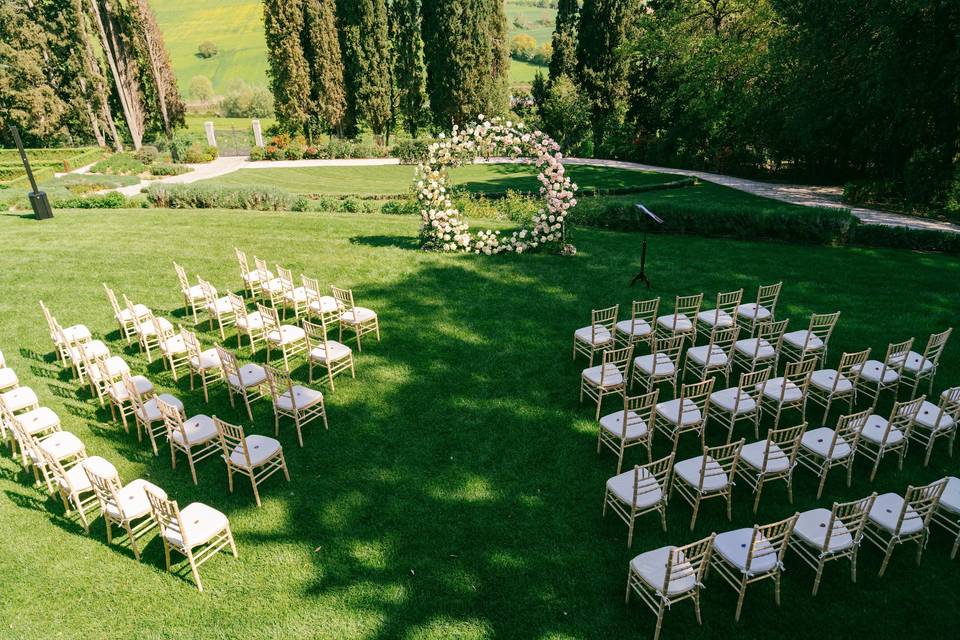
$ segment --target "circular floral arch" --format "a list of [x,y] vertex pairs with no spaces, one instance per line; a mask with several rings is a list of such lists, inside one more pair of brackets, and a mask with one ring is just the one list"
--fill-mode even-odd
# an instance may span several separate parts
[[[489,254],[538,250],[573,252],[572,246],[564,246],[564,222],[569,210],[577,204],[575,196],[577,186],[566,176],[559,145],[542,131],[526,131],[525,125],[496,117],[487,120],[481,113],[476,122],[462,128],[455,125],[449,138],[441,133],[440,140],[429,146],[427,159],[419,165],[414,181],[421,208],[420,240],[424,249],[451,252],[469,252]],[[475,235],[470,232],[468,222],[451,201],[447,168],[472,163],[478,158],[498,155],[524,159],[528,163],[535,163],[539,170],[540,194],[545,202],[527,226],[507,236],[498,231],[479,231]]]

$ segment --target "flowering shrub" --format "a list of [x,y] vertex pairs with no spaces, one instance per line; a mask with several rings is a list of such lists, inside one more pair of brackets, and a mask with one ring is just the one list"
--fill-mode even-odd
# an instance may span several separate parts
[[[572,248],[563,248],[564,222],[570,209],[578,203],[574,195],[578,187],[566,176],[558,144],[541,131],[528,132],[522,123],[505,122],[496,117],[486,121],[481,113],[476,122],[461,129],[455,126],[450,137],[441,134],[439,140],[429,146],[426,160],[420,164],[414,181],[422,219],[420,237],[423,249],[451,252],[470,252],[489,255],[505,252],[521,253],[534,250],[570,253]],[[538,177],[543,205],[530,220],[530,224],[510,235],[502,235],[500,231],[486,230],[471,234],[465,217],[452,203],[446,168],[472,162],[479,157],[488,157],[502,154],[513,158],[525,158],[528,163],[535,163],[540,171]]]

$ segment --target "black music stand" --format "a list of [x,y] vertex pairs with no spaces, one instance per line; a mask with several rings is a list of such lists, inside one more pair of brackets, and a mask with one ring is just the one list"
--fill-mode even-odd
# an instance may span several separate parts
[[[645,273],[645,267],[647,252],[647,225],[644,225],[643,240],[641,258],[641,267],[640,271],[633,279],[630,283],[630,286],[634,286],[638,281],[645,283],[648,289],[651,288],[651,283]],[[658,224],[662,224],[663,220],[641,203],[638,203],[634,206],[649,219]]]
[[29,199],[37,220],[52,218],[53,214],[51,206],[45,192],[39,191],[37,184],[24,149],[23,144],[16,126],[10,124],[9,129],[17,146],[21,160],[31,186],[32,191],[28,195]]

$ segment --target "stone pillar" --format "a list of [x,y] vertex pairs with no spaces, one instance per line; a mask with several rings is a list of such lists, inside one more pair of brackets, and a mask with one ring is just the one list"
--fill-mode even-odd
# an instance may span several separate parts
[[259,119],[253,119],[252,124],[253,132],[256,146],[262,148],[264,147],[264,144],[261,126]]
[[204,123],[204,126],[208,145],[215,147],[217,146],[216,139],[213,122],[208,121]]

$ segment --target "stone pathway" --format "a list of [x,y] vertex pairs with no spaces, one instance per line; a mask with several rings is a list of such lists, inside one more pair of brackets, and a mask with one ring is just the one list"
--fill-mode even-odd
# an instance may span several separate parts
[[[841,203],[841,187],[795,185],[764,182],[706,172],[663,167],[623,161],[586,158],[565,158],[564,163],[576,165],[588,165],[657,172],[692,177],[760,196],[799,205],[833,208],[847,208],[864,223],[960,233],[960,225],[942,221],[859,207],[852,207]],[[372,159],[303,160],[277,161],[250,161],[241,157],[222,157],[210,163],[187,165],[193,170],[186,174],[148,181],[116,189],[120,193],[130,196],[138,194],[145,187],[155,183],[168,184],[186,184],[218,177],[243,169],[294,168],[342,166],[383,166],[400,164],[396,158]],[[490,158],[491,163],[510,162],[510,159]]]

